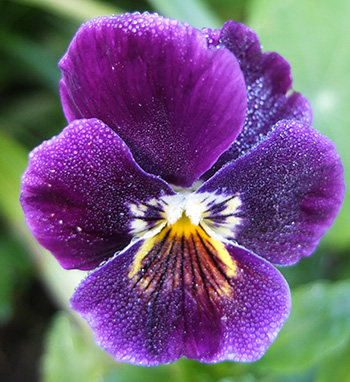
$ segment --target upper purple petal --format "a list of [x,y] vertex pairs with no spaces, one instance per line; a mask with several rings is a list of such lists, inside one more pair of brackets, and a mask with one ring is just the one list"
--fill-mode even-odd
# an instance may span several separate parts
[[163,195],[174,193],[167,184],[154,176],[146,174],[134,161],[130,152],[124,143],[114,131],[100,121],[93,119],[89,120],[77,120],[64,129],[57,137],[43,143],[31,152],[29,165],[22,178],[21,202],[27,222],[34,236],[43,246],[51,251],[64,268],[92,269],[127,245],[132,236],[130,223],[133,218],[131,206],[140,202]]
[[136,161],[145,171],[160,176],[166,181],[179,186],[188,187],[204,173],[231,144],[242,129],[245,117],[247,100],[245,82],[239,65],[234,55],[224,47],[208,47],[206,37],[198,30],[186,24],[156,15],[134,13],[94,19],[81,27],[59,65],[62,71],[61,94],[64,111],[69,122],[78,118],[98,118],[116,131],[129,147]]
[[222,169],[201,187],[198,192],[217,192],[228,197],[235,195],[240,201],[239,211],[231,219],[238,218],[238,225],[232,235],[238,244],[276,264],[289,265],[312,253],[323,235],[333,222],[342,204],[345,189],[342,165],[334,144],[326,137],[309,126],[293,121],[281,121],[263,141],[248,153]]
[[247,113],[243,129],[231,146],[218,160],[210,171],[205,174],[206,180],[225,164],[230,162],[251,149],[255,145],[261,141],[277,122],[283,119],[292,119],[308,124],[312,124],[312,111],[308,100],[300,94],[295,92],[289,94],[292,84],[292,79],[290,65],[285,59],[275,52],[262,52],[258,37],[253,30],[240,23],[229,21],[224,24],[222,31],[217,31],[207,34],[210,42],[217,46],[226,46],[237,58],[244,76],[247,89]]
[[[193,358],[203,362],[217,362],[225,360],[244,361],[254,361],[261,357],[274,339],[288,316],[290,309],[290,295],[288,286],[282,276],[271,264],[241,248],[231,245],[225,247],[235,266],[235,273],[225,273],[225,266],[216,255],[214,248],[202,237],[174,237],[170,235],[148,247],[147,254],[141,249],[144,241],[141,240],[112,259],[89,275],[79,286],[71,300],[72,307],[82,315],[93,329],[97,343],[110,353],[116,360],[145,365],[155,365],[174,361],[181,357]],[[130,278],[130,271],[140,251],[145,255],[138,272]]]

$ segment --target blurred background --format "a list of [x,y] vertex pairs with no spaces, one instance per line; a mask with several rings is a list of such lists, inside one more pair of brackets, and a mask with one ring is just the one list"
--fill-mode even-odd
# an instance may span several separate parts
[[336,144],[344,163],[346,180],[349,185],[350,161],[350,1],[344,0],[197,0],[0,0],[0,363],[0,382],[39,381],[45,382],[90,381],[117,382],[149,381],[292,382],[345,382],[350,381],[350,200],[348,192],[342,210],[336,222],[323,239],[315,254],[302,260],[294,267],[281,269],[292,289],[293,306],[291,315],[279,336],[262,359],[254,364],[239,364],[228,362],[215,365],[207,365],[189,360],[181,360],[170,365],[148,368],[117,363],[94,344],[90,330],[68,307],[69,299],[75,287],[84,276],[83,272],[62,270],[51,255],[37,245],[26,227],[18,200],[21,175],[26,167],[28,152],[43,141],[60,132],[67,125],[62,112],[58,91],[59,72],[57,62],[65,52],[71,39],[82,22],[93,17],[138,10],[156,11],[164,15],[186,21],[199,28],[205,27],[220,28],[225,20],[232,19],[243,22],[256,30],[266,51],[277,51],[291,62],[295,90],[304,93],[310,100],[314,109],[314,127],[330,137]]

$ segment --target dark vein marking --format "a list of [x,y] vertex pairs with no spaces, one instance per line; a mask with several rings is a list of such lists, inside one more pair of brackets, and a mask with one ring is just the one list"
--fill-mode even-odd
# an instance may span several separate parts
[[[229,277],[228,277],[226,273],[222,268],[222,264],[224,264],[221,259],[216,256],[209,248],[202,238],[198,233],[198,231],[196,231],[199,238],[202,243],[203,246],[210,258],[212,260],[216,267],[224,278],[225,278],[229,285],[231,285],[231,281]],[[219,262],[217,261],[218,259],[219,261]],[[221,264],[218,263],[220,262]]]
[[[198,267],[203,284],[206,294],[211,305],[212,305],[212,300],[210,296],[210,292],[207,283],[208,282],[210,283],[212,288],[213,288],[213,284],[211,282],[210,278],[208,278],[205,274],[203,270],[203,265],[198,253],[198,252],[193,235],[191,235],[192,240],[194,247],[194,249],[198,266]],[[205,262],[206,261],[202,262],[205,263]]]
[[204,211],[207,212],[211,211],[217,208],[219,208],[223,206],[229,201],[237,197],[237,195],[233,195],[231,196],[225,200],[219,203],[212,206],[206,210]]
[[144,257],[144,259],[148,256],[154,251],[153,255],[140,270],[139,272],[141,273],[137,280],[135,282],[133,287],[135,288],[138,283],[144,278],[148,270],[149,270],[153,263],[161,252],[165,244],[170,233],[170,229],[165,235],[163,239],[160,241],[159,246],[156,247],[158,248],[153,247]]

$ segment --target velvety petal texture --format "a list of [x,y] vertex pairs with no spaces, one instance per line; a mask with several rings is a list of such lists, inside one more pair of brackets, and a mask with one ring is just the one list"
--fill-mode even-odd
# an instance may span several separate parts
[[241,204],[237,217],[241,219],[234,236],[238,244],[276,264],[289,265],[294,263],[304,256],[311,255],[323,234],[332,224],[341,206],[345,190],[342,165],[334,144],[326,137],[307,125],[292,121],[283,121],[277,124],[265,140],[248,153],[224,168],[198,190],[198,193],[215,192],[239,196]]
[[291,91],[292,79],[289,63],[276,53],[262,53],[256,33],[242,24],[229,21],[219,30],[198,30],[184,23],[147,12],[92,19],[80,28],[59,64],[62,72],[60,87],[63,108],[69,123],[62,133],[32,150],[28,167],[22,178],[21,202],[27,222],[35,238],[56,257],[63,267],[93,270],[72,295],[71,305],[92,327],[97,342],[117,360],[150,366],[170,362],[186,357],[209,363],[227,360],[247,362],[259,359],[274,340],[289,314],[291,304],[288,284],[272,264],[289,265],[312,253],[321,237],[333,222],[341,205],[345,190],[342,165],[333,143],[311,127],[312,112],[308,101],[301,95]]
[[88,22],[81,27],[59,65],[62,71],[61,94],[64,111],[69,122],[78,118],[99,118],[118,133],[128,146],[139,165],[148,172],[160,176],[166,181],[179,186],[188,187],[203,174],[232,143],[243,127],[247,101],[245,81],[236,57],[226,47],[208,48],[205,36],[199,31],[186,24],[156,15],[134,13],[111,17],[98,18]]
[[190,243],[175,239],[163,250],[159,249],[164,244],[160,242],[150,249],[150,260],[145,264],[149,272],[142,268],[134,279],[130,279],[130,271],[134,260],[143,244],[141,240],[109,261],[100,268],[92,273],[80,284],[71,301],[72,307],[80,313],[94,330],[96,342],[118,360],[145,365],[153,365],[174,361],[181,357],[193,358],[203,362],[216,362],[226,360],[245,361],[253,361],[261,357],[274,339],[289,313],[290,307],[290,296],[288,286],[279,272],[270,264],[241,248],[231,245],[225,247],[236,264],[236,274],[223,282],[227,284],[223,287],[217,279],[223,275],[219,274],[213,283],[214,262],[197,261],[205,247],[193,247]]
[[125,144],[114,131],[100,121],[93,119],[88,120],[77,120],[64,129],[62,133],[37,147],[30,155],[30,162],[22,180],[21,202],[28,224],[39,243],[52,252],[64,268],[92,269],[127,245],[132,237],[130,223],[133,217],[130,206],[148,199],[174,193],[169,186],[159,179],[144,172],[134,161],[130,152]]
[[238,22],[228,21],[220,31],[216,31],[206,34],[210,43],[215,46],[226,46],[237,58],[244,76],[247,89],[247,112],[243,130],[227,151],[218,160],[205,176],[206,180],[223,166],[245,153],[261,141],[277,122],[284,119],[296,120],[308,124],[312,124],[312,109],[307,99],[299,93],[291,92],[292,80],[290,65],[285,59],[275,52],[262,52],[258,37],[253,30]]

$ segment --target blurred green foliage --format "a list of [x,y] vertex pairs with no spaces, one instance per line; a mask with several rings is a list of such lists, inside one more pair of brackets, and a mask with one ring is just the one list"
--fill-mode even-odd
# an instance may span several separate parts
[[65,52],[72,37],[81,23],[87,19],[99,15],[139,10],[157,11],[171,17],[179,18],[196,26],[220,27],[227,18],[246,22],[257,31],[266,50],[276,50],[290,61],[294,77],[294,89],[303,92],[314,106],[314,127],[325,133],[336,143],[343,160],[347,181],[350,173],[349,128],[350,114],[350,52],[347,46],[350,36],[350,3],[346,0],[329,1],[325,0],[152,0],[0,0],[0,7],[0,245],[0,380],[14,381],[20,344],[14,341],[11,349],[12,359],[1,338],[18,312],[18,306],[36,279],[41,278],[43,296],[48,293],[57,310],[56,316],[46,316],[46,331],[41,352],[40,368],[35,376],[44,382],[67,381],[151,381],[290,382],[298,381],[345,382],[350,381],[350,280],[350,221],[347,217],[350,207],[349,192],[339,218],[313,256],[302,260],[294,267],[280,269],[291,285],[293,300],[292,314],[275,342],[261,360],[252,364],[239,364],[228,362],[215,365],[207,365],[189,360],[181,360],[173,364],[148,369],[125,364],[118,364],[94,344],[90,329],[68,309],[68,298],[84,273],[63,271],[52,258],[36,244],[26,227],[18,200],[21,175],[26,167],[28,152],[37,145],[59,132],[66,124],[61,108],[58,91],[59,71],[56,63]]
[[[256,0],[251,5],[249,23],[257,32],[265,49],[279,52],[290,62],[294,79],[294,89],[306,95],[312,104],[314,113],[314,127],[326,135],[335,142],[344,165],[346,183],[350,184],[350,136],[349,132],[350,110],[349,106],[350,96],[350,52],[345,43],[350,39],[349,17],[350,13],[350,2],[346,0],[336,0],[331,3],[327,0],[309,0],[305,1],[283,0]],[[324,239],[328,244],[345,250],[349,248],[350,238],[350,221],[347,216],[350,209],[350,192],[345,195],[344,205],[335,223]]]

